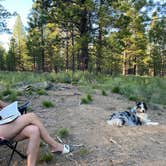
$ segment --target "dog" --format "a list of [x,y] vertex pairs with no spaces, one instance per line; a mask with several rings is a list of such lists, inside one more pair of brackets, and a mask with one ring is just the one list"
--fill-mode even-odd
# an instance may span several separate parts
[[152,122],[148,117],[147,112],[147,108],[148,110],[146,103],[142,102],[136,102],[136,104],[131,110],[127,111],[114,113],[111,115],[109,117],[107,121],[108,124],[112,126],[118,126],[120,127],[125,125],[126,126],[130,126],[147,125],[158,125],[158,122]]

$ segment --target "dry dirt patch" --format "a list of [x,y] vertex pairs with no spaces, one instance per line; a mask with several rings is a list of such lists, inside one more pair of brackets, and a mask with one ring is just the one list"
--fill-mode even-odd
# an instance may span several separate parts
[[[134,105],[134,103],[119,95],[110,93],[106,96],[101,95],[101,91],[97,90],[95,94],[92,95],[93,99],[93,103],[86,105],[80,105],[80,99],[83,94],[75,86],[60,84],[61,88],[48,91],[48,95],[38,97],[33,100],[32,107],[34,111],[41,119],[52,136],[55,136],[56,131],[60,128],[68,128],[70,135],[64,142],[71,144],[83,144],[87,154],[81,154],[79,148],[69,156],[55,156],[53,160],[49,163],[41,163],[37,165],[43,166],[47,165],[56,166],[124,166],[166,166],[166,143],[165,145],[166,137],[166,110],[149,110],[149,114],[150,118],[161,123],[157,126],[120,127],[122,128],[112,127],[106,123],[107,118],[112,112],[119,111],[123,111],[128,109]],[[47,109],[43,108],[41,104],[45,100],[52,101],[56,107]],[[25,165],[25,161],[20,161],[19,157],[15,155],[15,165]],[[3,159],[8,152],[7,150],[4,155],[1,150],[0,154]],[[20,148],[26,148],[24,144],[20,144]],[[45,150],[45,148],[41,148],[41,152]],[[3,161],[1,161],[1,165],[3,165]]]

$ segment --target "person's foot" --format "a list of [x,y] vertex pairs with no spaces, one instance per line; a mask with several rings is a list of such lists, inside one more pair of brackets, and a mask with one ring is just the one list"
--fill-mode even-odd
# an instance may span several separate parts
[[61,154],[65,154],[70,152],[70,146],[66,144],[57,144],[59,145],[55,148],[53,149],[55,150],[51,150],[52,153]]

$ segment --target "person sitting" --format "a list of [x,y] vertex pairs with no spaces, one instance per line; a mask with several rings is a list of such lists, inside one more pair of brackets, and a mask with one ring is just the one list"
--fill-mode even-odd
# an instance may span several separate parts
[[[19,141],[21,141],[25,139],[29,139],[29,140],[26,153],[27,153],[27,166],[35,166],[37,161],[40,143],[40,139],[41,139],[47,144],[48,144],[52,153],[62,153],[62,154],[71,152],[70,151],[70,146],[65,144],[64,145],[55,141],[49,134],[48,132],[41,121],[40,120],[35,113],[28,113],[17,117],[16,119],[11,122],[5,124],[1,124],[0,127],[0,137],[10,140]],[[0,109],[1,109],[7,106],[8,104],[0,100]]]

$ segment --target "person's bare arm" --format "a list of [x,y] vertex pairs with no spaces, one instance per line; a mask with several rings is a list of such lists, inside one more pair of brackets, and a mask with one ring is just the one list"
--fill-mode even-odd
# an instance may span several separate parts
[[8,104],[4,102],[1,100],[0,101],[0,107],[1,109],[8,105]]

